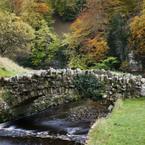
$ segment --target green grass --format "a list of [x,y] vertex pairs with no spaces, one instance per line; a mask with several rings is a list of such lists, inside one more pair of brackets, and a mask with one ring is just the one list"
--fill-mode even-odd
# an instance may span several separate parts
[[0,77],[8,77],[13,76],[17,74],[21,74],[27,72],[31,71],[29,70],[28,70],[20,66],[11,60],[7,58],[3,57],[0,57]]
[[0,77],[7,77],[16,75],[16,73],[15,72],[11,72],[6,70],[0,69]]
[[123,101],[122,106],[117,109],[115,108],[111,115],[106,119],[98,120],[92,129],[89,134],[89,139],[87,145],[145,145],[145,98],[141,98],[139,99],[135,99],[131,100],[127,99],[128,100]]

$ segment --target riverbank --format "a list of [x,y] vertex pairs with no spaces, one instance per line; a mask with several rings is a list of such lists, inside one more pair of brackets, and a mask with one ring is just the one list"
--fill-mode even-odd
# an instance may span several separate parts
[[128,99],[124,100],[120,106],[114,109],[114,110],[110,116],[106,119],[103,119],[96,122],[89,134],[89,139],[87,145],[144,145],[145,143],[145,128],[144,130],[145,124],[145,98],[140,98],[138,99]]

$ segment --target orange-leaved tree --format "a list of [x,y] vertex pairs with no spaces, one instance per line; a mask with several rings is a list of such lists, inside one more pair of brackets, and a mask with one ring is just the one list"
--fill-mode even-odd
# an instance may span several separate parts
[[9,2],[11,11],[17,15],[20,15],[21,13],[26,7],[27,0],[10,0]]
[[112,6],[112,2],[111,4],[110,0],[98,0],[100,1],[94,0],[87,0],[86,5],[86,6],[79,16],[78,17],[73,23],[71,26],[72,33],[70,35],[68,40],[69,44],[69,49],[70,47],[73,52],[75,51],[74,55],[82,55],[82,56],[87,58],[89,62],[93,62],[92,65],[95,63],[96,63],[105,58],[108,48],[106,36],[106,29],[109,19],[110,6]]
[[40,1],[36,1],[35,4],[35,8],[36,12],[43,14],[53,13],[52,12],[52,6],[50,2],[48,3]]
[[84,47],[86,47],[82,49],[82,52],[87,55],[88,55],[88,58],[92,59],[97,62],[100,61],[105,58],[106,54],[106,52],[107,52],[109,48],[108,47],[107,42],[104,38],[100,38],[94,37],[96,38],[86,40],[84,43]]
[[108,21],[108,15],[106,13],[106,9],[104,5],[108,4],[106,3],[108,2],[104,3],[100,1],[92,0],[87,0],[86,8],[84,9],[80,15],[74,22],[71,27],[72,31],[72,37],[80,39],[80,41],[87,37],[89,37],[93,35],[94,36],[97,34],[95,33],[99,33],[99,35],[105,31],[105,27]]
[[133,49],[137,57],[138,58],[144,60],[145,60],[145,0],[143,2],[143,8],[140,14],[140,15],[133,17],[133,18],[130,24],[130,29],[131,33],[130,44],[131,49]]

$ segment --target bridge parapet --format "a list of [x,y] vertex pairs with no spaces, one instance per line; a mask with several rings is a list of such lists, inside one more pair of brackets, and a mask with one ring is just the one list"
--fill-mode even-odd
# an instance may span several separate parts
[[[75,76],[81,74],[90,74],[95,75],[97,79],[103,82],[104,82],[105,86],[104,94],[103,98],[111,100],[115,100],[119,97],[125,98],[138,97],[142,95],[145,95],[144,88],[145,90],[145,79],[144,79],[140,76],[135,76],[131,74],[119,73],[109,71],[101,70],[82,70],[78,69],[74,70],[70,69],[57,69],[59,70],[52,69],[48,69],[50,70],[46,70],[34,71],[28,74],[24,74],[20,76],[17,76],[9,78],[1,78],[0,81],[0,90],[5,90],[4,100],[8,105],[10,109],[14,112],[18,112],[18,114],[26,114],[28,115],[37,112],[41,111],[49,107],[60,104],[78,99],[80,97],[77,92],[73,82]],[[20,108],[25,105],[25,109],[20,109]],[[20,110],[22,111],[17,111]]]

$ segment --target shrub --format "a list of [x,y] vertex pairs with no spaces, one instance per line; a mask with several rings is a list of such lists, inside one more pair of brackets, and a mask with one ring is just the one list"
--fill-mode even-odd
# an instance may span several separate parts
[[69,65],[69,67],[74,69],[79,68],[83,70],[87,69],[87,65],[86,64],[87,58],[86,57],[82,57],[78,55],[74,55],[70,57],[68,67]]
[[102,99],[102,96],[103,84],[99,81],[97,79],[94,75],[90,74],[83,74],[75,76],[74,80],[74,84],[78,92],[81,97],[85,97],[90,98],[96,100]]
[[118,59],[115,57],[108,57],[108,58],[104,60],[99,63],[96,64],[95,67],[92,68],[102,69],[109,70],[114,70],[118,68],[119,68],[120,63]]
[[121,65],[120,70],[125,71],[123,72],[129,71],[129,62],[127,61],[123,61]]

